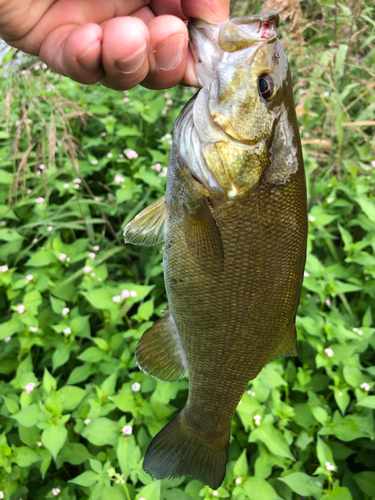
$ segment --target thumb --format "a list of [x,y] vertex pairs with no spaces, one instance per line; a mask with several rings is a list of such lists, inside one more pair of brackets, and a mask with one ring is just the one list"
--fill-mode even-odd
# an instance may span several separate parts
[[193,18],[200,19],[209,23],[219,23],[224,21],[229,18],[230,0],[181,0],[181,5],[184,15],[188,18]]

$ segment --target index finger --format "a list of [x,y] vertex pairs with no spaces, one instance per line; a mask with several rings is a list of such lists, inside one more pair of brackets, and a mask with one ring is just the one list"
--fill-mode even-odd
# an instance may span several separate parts
[[230,0],[181,0],[182,11],[187,18],[193,18],[200,19],[209,23],[219,23],[224,21],[229,18],[230,4]]

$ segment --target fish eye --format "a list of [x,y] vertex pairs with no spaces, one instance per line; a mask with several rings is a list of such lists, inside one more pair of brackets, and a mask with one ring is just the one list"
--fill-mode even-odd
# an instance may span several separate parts
[[260,93],[265,100],[270,100],[275,94],[277,90],[277,87],[272,77],[268,74],[265,74],[261,75],[258,81],[258,85]]

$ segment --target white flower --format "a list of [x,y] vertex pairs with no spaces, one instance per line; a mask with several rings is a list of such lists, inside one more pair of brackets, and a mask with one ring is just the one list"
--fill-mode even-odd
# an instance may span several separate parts
[[17,312],[21,314],[23,314],[25,311],[25,306],[23,305],[19,305],[17,308]]
[[112,158],[113,156],[113,155],[110,151],[107,155],[108,158]]
[[323,96],[327,97],[331,94],[327,91],[325,92],[323,92]]
[[40,164],[38,168],[41,170],[45,170],[45,165],[44,164]]
[[7,336],[4,340],[5,343],[8,343],[11,339],[10,335],[8,338]]
[[326,347],[325,352],[328,358],[329,357],[333,357],[334,353],[334,352],[331,348],[327,348]]
[[308,272],[306,271],[304,271],[304,277],[309,277],[310,276]]
[[83,269],[84,272],[87,273],[91,272],[92,271],[92,267],[89,266],[85,266]]
[[135,159],[139,156],[137,152],[131,149],[125,149],[124,152],[128,159]]
[[334,201],[334,198],[333,197],[329,197],[328,199],[327,197],[327,203],[330,204]]
[[7,265],[4,265],[0,267],[0,271],[4,273],[8,271],[9,269]]
[[65,316],[68,314],[69,314],[70,310],[68,309],[70,308],[64,307],[61,312],[62,315]]
[[339,392],[339,397],[342,397],[343,395],[343,393],[341,392]]
[[1,490],[0,493],[0,499],[4,499],[4,494]]
[[93,252],[90,252],[89,254],[89,258],[92,260],[94,260],[96,256],[97,255]]
[[94,247],[93,245],[93,250],[97,252],[97,250],[98,252],[100,248],[99,245],[95,245]]
[[69,183],[66,183],[62,186],[66,189],[70,188],[69,187]]
[[62,261],[66,260],[66,256],[67,258],[66,254],[62,253],[61,253],[58,258],[61,262]]
[[212,496],[214,497],[218,496],[218,492],[215,490],[213,491],[212,492]]
[[35,327],[31,326],[30,325],[29,330],[31,333],[36,333],[38,331],[38,327]]
[[241,484],[242,482],[242,477],[238,476],[240,477],[237,477],[235,481],[237,485],[238,484]]
[[38,197],[35,201],[37,204],[42,205],[44,202],[45,201],[44,198],[40,197]]
[[58,496],[60,493],[61,492],[59,488],[54,488],[52,489],[52,493],[54,496]]
[[53,226],[48,226],[47,228],[47,232],[48,230],[49,232],[53,230]]
[[129,98],[127,97],[126,96],[123,100],[124,104],[125,103],[129,102]]
[[99,282],[102,281],[102,278],[98,277],[97,279]]
[[371,163],[373,168],[375,168],[375,161],[374,159]]
[[309,221],[311,222],[313,222],[317,219],[313,216],[309,216]]
[[98,160],[97,159],[93,159],[91,162],[91,164],[96,165],[98,164]]
[[353,332],[357,333],[360,337],[361,336],[363,335],[363,331],[357,328],[355,328],[354,327]]
[[130,296],[130,292],[127,290],[123,290],[121,293],[121,297],[124,298],[128,298]]
[[95,277],[95,273],[90,273],[90,277],[92,278]]
[[[37,243],[38,242],[38,238],[34,238],[32,241],[33,243]],[[47,227],[47,229],[48,229],[48,228]]]
[[257,396],[256,395],[256,393],[250,390],[249,391],[248,389],[247,394],[252,396],[253,397]]
[[81,179],[80,178],[76,178],[72,181],[75,183],[79,183],[77,184],[81,183]]
[[33,275],[29,274],[30,275],[27,275],[25,279],[26,283],[28,283],[32,280],[34,279]]
[[130,296],[134,298],[137,297],[137,291],[136,293],[133,289],[130,293]]
[[258,414],[253,417],[254,419],[255,424],[259,426],[262,418],[261,415]]
[[163,167],[162,172],[160,175],[162,176],[160,177],[164,177],[167,176],[168,167],[167,169],[167,167]]
[[37,444],[38,447],[42,447],[43,445],[43,444],[40,440]]
[[326,302],[326,305],[330,306],[331,304],[331,300],[330,299],[326,299],[325,304]]
[[104,137],[108,134],[106,132],[102,132],[101,135],[102,136]]
[[25,390],[28,395],[29,394],[33,391],[35,387],[35,383],[31,382],[27,384],[26,383]]
[[164,93],[164,96],[167,100],[170,96],[169,93]]
[[84,424],[87,425],[91,422],[91,419],[88,418],[84,420]]
[[172,105],[173,104],[173,100],[169,99],[166,101],[167,106],[168,105]]
[[121,296],[119,295],[115,295],[117,296],[113,296],[112,300],[114,301],[112,302],[119,303],[121,300]]
[[80,184],[74,184],[74,189],[79,189],[80,188]]
[[360,386],[360,388],[363,390],[367,392],[370,390],[370,386],[369,384],[364,382],[364,384],[363,382]]
[[122,432],[126,435],[131,435],[133,430],[132,426],[128,425],[127,425],[122,428]]
[[335,466],[333,464],[329,464],[331,463],[327,461],[325,464],[325,466],[328,471],[332,471],[335,470]]
[[126,180],[123,177],[117,174],[116,173],[114,180],[115,183],[120,184],[124,182]]
[[136,382],[132,384],[132,390],[135,392],[139,392],[141,388],[141,385],[137,382]]
[[71,330],[68,326],[64,331],[63,329],[63,334],[65,335],[69,335],[71,334]]

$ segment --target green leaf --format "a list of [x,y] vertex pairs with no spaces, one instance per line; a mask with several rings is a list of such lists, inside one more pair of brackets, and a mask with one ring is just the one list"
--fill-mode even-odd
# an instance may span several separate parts
[[238,477],[243,477],[248,475],[248,466],[246,453],[246,449],[244,449],[241,454],[240,456],[235,463],[233,470],[234,475]]
[[80,403],[86,395],[86,391],[80,387],[72,386],[65,386],[60,389],[56,393],[60,395],[64,411],[68,412],[76,408]]
[[[9,173],[4,170],[0,169],[0,184],[7,185],[8,185],[12,184],[13,180],[13,178],[12,174]],[[4,139],[6,137],[0,137],[0,139]],[[1,132],[1,134],[4,134],[4,132]],[[8,133],[7,135],[9,135]]]
[[84,361],[92,363],[96,363],[101,361],[106,358],[105,357],[105,353],[100,348],[96,347],[93,346],[88,348],[79,355],[78,358],[82,361]]
[[44,369],[43,384],[43,388],[49,393],[53,390],[55,390],[57,386],[57,383],[55,378],[51,375],[47,369],[47,368]]
[[141,453],[139,448],[136,444],[135,439],[133,435],[127,437],[120,436],[117,448],[117,455],[122,472],[125,476],[129,475],[131,471],[135,466],[141,457]]
[[246,494],[249,499],[254,500],[282,500],[280,496],[276,492],[272,486],[265,480],[261,478],[257,477],[249,477],[244,483],[242,487]]
[[133,412],[136,408],[136,404],[133,393],[127,392],[129,393],[121,393],[117,395],[113,396],[109,398],[119,409],[125,412]]
[[84,364],[84,365],[74,368],[72,372],[70,374],[67,383],[73,385],[84,381],[88,378],[94,373],[95,373],[95,369],[92,365],[88,364]]
[[88,487],[91,486],[100,480],[100,476],[96,473],[92,471],[86,471],[81,474],[68,482],[73,483],[74,483],[84,487]]
[[41,305],[43,300],[41,295],[39,291],[34,289],[30,292],[26,293],[23,300],[23,304],[26,308],[27,313],[34,315],[32,316],[37,316],[38,314],[38,309],[40,305]]
[[28,467],[36,462],[41,461],[41,458],[38,453],[29,448],[25,446],[20,446],[22,447],[17,447],[13,448],[14,453],[14,457],[13,461],[21,467]]
[[322,492],[322,485],[318,479],[301,472],[296,472],[280,478],[278,479],[286,484],[296,493],[303,496],[320,496]]
[[65,442],[68,435],[67,430],[63,424],[48,423],[43,431],[41,440],[46,448],[50,451],[54,459],[56,460],[57,455],[63,446]]
[[107,418],[102,417],[96,419],[92,421],[84,428],[81,435],[93,444],[97,446],[102,446],[108,444],[114,446],[119,436],[119,432],[116,428],[116,424],[111,420]]
[[362,492],[364,493],[370,497],[375,497],[375,472],[373,471],[365,471],[353,475],[353,477],[356,483]]
[[39,405],[35,404],[31,404],[25,408],[20,411],[19,413],[12,415],[12,418],[16,419],[19,423],[25,427],[32,427],[38,423],[45,421],[49,418],[50,414],[47,414],[40,409]]
[[329,446],[318,436],[317,443],[317,454],[321,467],[325,468],[325,465],[328,461],[331,465],[335,465],[332,452]]
[[105,379],[101,386],[101,389],[103,393],[103,396],[108,397],[113,395],[115,391],[116,384],[117,378],[118,375],[116,371],[115,372],[111,374],[108,378]]
[[375,396],[367,396],[360,400],[356,405],[357,406],[361,406],[369,408],[375,409]]
[[140,319],[144,321],[148,321],[154,312],[154,301],[155,300],[151,299],[149,300],[144,302],[139,306],[138,311],[138,315]]
[[55,254],[52,250],[41,250],[32,255],[32,256],[27,262],[25,265],[31,267],[45,267],[57,261],[58,259]]
[[15,401],[12,399],[5,396],[3,396],[4,401],[6,406],[8,410],[11,414],[16,414],[20,410],[19,406],[16,401]]
[[276,429],[272,424],[268,423],[262,423],[259,427],[252,431],[249,438],[249,442],[262,441],[272,454],[288,458],[295,459],[291,453],[288,445],[282,432]]
[[[102,500],[125,500],[125,498],[119,490],[114,487],[104,487],[101,493],[100,498]],[[150,497],[150,500],[153,499],[153,497]]]
[[68,462],[74,465],[78,465],[84,463],[91,456],[87,448],[82,443],[78,443],[66,442],[58,455],[56,462],[56,467],[60,469],[63,462]]
[[155,500],[160,500],[160,491],[161,481],[159,480],[155,480],[157,481],[154,481],[150,484],[142,488],[136,496],[135,499],[136,500],[143,498],[146,500],[150,499]]
[[336,487],[332,492],[326,495],[323,495],[320,500],[353,500],[352,496],[349,489],[345,487]]

